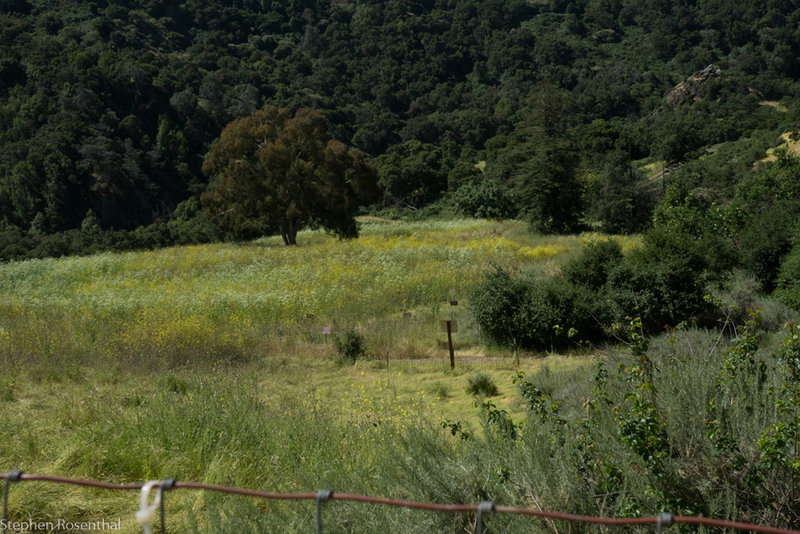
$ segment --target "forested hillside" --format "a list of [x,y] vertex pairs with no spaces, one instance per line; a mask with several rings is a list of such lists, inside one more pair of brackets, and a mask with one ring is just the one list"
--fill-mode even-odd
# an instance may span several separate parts
[[[562,1],[482,0],[298,1],[190,0],[180,3],[137,1],[0,0],[0,226],[17,240],[79,228],[90,231],[128,230],[155,222],[192,218],[198,202],[180,203],[197,196],[208,186],[200,164],[224,125],[270,104],[291,109],[313,107],[326,115],[333,137],[370,155],[378,166],[384,206],[421,208],[452,192],[451,203],[470,215],[527,215],[543,231],[568,231],[588,222],[610,231],[634,231],[648,225],[652,207],[664,191],[662,180],[651,195],[645,175],[633,162],[647,158],[664,166],[699,156],[705,148],[746,137],[758,139],[762,151],[799,119],[800,7],[785,1],[664,1],[590,0]],[[675,86],[711,64],[707,77],[674,93]],[[730,198],[740,173],[716,184]],[[554,202],[572,206],[571,213],[551,213]],[[749,170],[756,154],[743,164]]]

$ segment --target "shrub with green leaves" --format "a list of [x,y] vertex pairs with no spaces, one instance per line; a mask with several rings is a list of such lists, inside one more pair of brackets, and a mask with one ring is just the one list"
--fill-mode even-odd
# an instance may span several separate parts
[[468,377],[468,386],[466,392],[474,396],[481,396],[490,397],[498,395],[499,391],[496,385],[490,376],[482,373]]
[[529,287],[524,281],[516,277],[512,277],[510,273],[496,265],[491,271],[487,272],[470,296],[470,306],[483,335],[492,342],[516,349],[530,345],[531,330],[529,324],[527,307]]
[[357,360],[366,356],[366,346],[364,336],[352,329],[346,331],[343,335],[334,337],[334,342],[341,362],[353,363]]
[[788,306],[796,310],[800,310],[800,244],[797,244],[783,260],[779,270],[776,283],[777,287],[774,294],[779,300]]
[[770,292],[775,289],[777,276],[782,265],[782,261],[792,248],[792,239],[794,232],[794,223],[798,211],[790,206],[778,206],[773,209],[767,210],[759,216],[752,219],[739,236],[741,260],[743,266],[754,274],[766,292]]
[[646,332],[657,332],[665,326],[699,318],[708,306],[704,301],[706,279],[705,260],[695,241],[685,235],[658,229],[648,233],[642,248],[633,251],[615,268],[608,275],[608,293],[615,306],[618,321],[627,316],[640,316]]
[[621,246],[615,239],[601,239],[587,244],[578,255],[562,267],[562,274],[567,281],[573,284],[596,290],[601,288],[606,284],[609,271],[615,267],[623,258]]
[[477,218],[509,218],[515,216],[519,210],[506,187],[493,180],[486,179],[478,183],[471,183],[463,185],[453,194],[453,202],[457,209],[466,215]]
[[515,351],[521,349],[551,349],[567,347],[580,340],[597,340],[603,337],[603,325],[606,320],[602,299],[598,299],[596,293],[557,277],[543,280],[537,280],[514,276],[498,267],[487,273],[471,295],[470,306],[483,335],[491,342],[511,347]]

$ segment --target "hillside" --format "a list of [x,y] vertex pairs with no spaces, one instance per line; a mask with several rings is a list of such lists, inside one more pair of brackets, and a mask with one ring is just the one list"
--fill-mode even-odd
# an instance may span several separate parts
[[[205,190],[207,178],[199,171],[204,154],[225,124],[268,103],[291,108],[311,107],[324,111],[334,136],[376,158],[384,191],[382,206],[422,207],[465,186],[462,197],[486,177],[509,192],[514,201],[513,213],[526,215],[530,171],[525,165],[539,149],[533,133],[542,120],[559,123],[558,138],[568,140],[585,193],[586,219],[615,231],[646,227],[653,201],[628,192],[624,177],[633,160],[677,161],[698,156],[707,147],[767,131],[779,134],[796,126],[800,47],[796,32],[800,11],[779,2],[624,2],[620,0],[534,1],[457,1],[317,2],[190,1],[171,5],[149,1],[86,1],[2,0],[0,12],[0,225],[44,234],[78,228],[87,221],[104,230],[126,230],[182,215],[177,205]],[[720,75],[692,89],[691,98],[667,98],[677,85],[713,63]],[[621,195],[644,214],[635,218],[610,215],[608,205]],[[543,102],[557,102],[543,118]],[[486,160],[485,174],[473,166]]]

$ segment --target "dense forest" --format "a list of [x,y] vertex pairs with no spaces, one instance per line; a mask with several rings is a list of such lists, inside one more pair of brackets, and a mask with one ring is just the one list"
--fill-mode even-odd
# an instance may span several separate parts
[[[198,199],[209,183],[201,171],[203,159],[226,123],[267,106],[316,109],[327,118],[332,137],[371,156],[377,168],[384,199],[372,209],[436,210],[444,205],[472,216],[522,216],[541,231],[562,232],[589,226],[613,232],[639,231],[651,225],[652,213],[674,181],[688,191],[702,189],[708,205],[732,201],[736,184],[753,174],[752,164],[800,119],[800,34],[800,8],[788,1],[695,1],[560,0],[316,1],[190,0],[175,4],[142,0],[112,2],[0,0],[0,255],[5,259],[62,254],[94,247],[121,248],[210,239],[216,230],[203,218]],[[643,162],[671,170],[688,161],[699,162],[699,169],[647,174]],[[723,158],[715,146],[746,139]]]

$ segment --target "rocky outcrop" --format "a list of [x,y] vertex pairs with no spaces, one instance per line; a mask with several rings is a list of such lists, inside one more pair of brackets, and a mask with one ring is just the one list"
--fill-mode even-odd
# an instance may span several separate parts
[[677,106],[689,101],[695,100],[703,87],[711,80],[721,76],[721,69],[715,65],[711,64],[703,69],[694,73],[684,81],[680,83],[666,96],[666,103],[673,107]]

